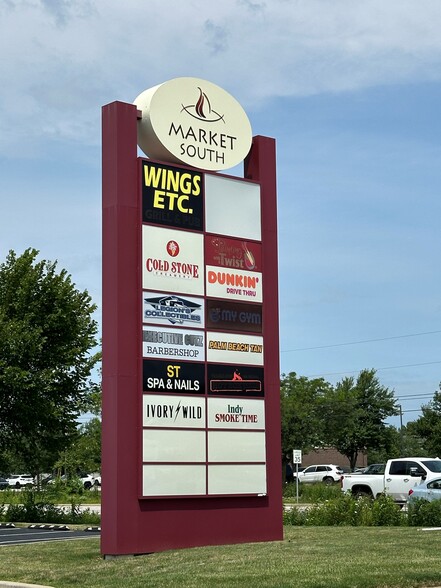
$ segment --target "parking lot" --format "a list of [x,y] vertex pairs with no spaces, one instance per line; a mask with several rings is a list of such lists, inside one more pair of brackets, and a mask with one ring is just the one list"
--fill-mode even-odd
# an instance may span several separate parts
[[31,527],[0,527],[0,546],[9,545],[16,545],[29,543],[53,541],[68,540],[73,540],[89,538],[95,538],[100,536],[100,529],[97,527],[91,527],[87,529],[79,530],[71,530],[67,527],[63,526],[37,525]]

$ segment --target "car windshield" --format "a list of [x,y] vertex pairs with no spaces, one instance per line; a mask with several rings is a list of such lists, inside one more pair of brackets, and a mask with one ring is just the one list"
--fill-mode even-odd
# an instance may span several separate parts
[[441,460],[433,460],[427,461],[429,460],[421,462],[431,471],[437,473],[441,473]]

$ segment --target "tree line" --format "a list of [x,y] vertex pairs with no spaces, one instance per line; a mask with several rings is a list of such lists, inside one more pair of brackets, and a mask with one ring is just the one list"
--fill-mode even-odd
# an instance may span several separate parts
[[421,407],[422,414],[418,419],[399,429],[387,424],[387,418],[399,414],[399,408],[394,392],[381,384],[374,368],[361,371],[357,377],[346,377],[333,386],[322,378],[308,379],[293,372],[282,376],[281,384],[282,440],[282,452],[284,457],[291,455],[293,449],[301,449],[306,452],[316,448],[333,447],[347,457],[349,466],[354,469],[358,456],[362,453],[366,453],[370,463],[381,462],[392,457],[415,455],[441,456],[441,383],[439,390],[434,392],[433,400]]
[[[101,357],[98,336],[98,324],[93,315],[97,308],[87,291],[78,290],[66,270],[58,270],[57,263],[38,259],[39,251],[29,248],[19,257],[11,250],[0,267],[0,472],[25,471],[36,474],[57,469],[70,473],[99,470],[101,457],[100,422],[101,389],[97,370]],[[365,369],[355,378],[346,376],[334,386],[322,378],[309,378],[292,373],[282,375],[280,384],[281,410],[282,460],[295,449],[306,451],[323,447],[334,447],[347,457],[350,466],[354,467],[360,452],[367,452],[371,462],[406,454],[441,455],[441,385],[431,402],[423,406],[421,417],[399,430],[385,423],[388,418],[400,412],[394,392],[381,384],[374,369]],[[93,416],[84,425],[79,426],[79,416],[85,413]]]

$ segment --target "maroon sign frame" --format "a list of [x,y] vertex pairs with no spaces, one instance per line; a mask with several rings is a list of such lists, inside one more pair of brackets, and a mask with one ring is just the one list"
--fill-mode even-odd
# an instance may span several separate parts
[[120,102],[114,102],[103,107],[102,115],[103,187],[103,372],[101,553],[105,556],[147,553],[171,549],[207,545],[277,540],[283,539],[280,424],[278,317],[277,232],[275,142],[269,137],[256,136],[244,166],[244,178],[259,182],[261,191],[263,297],[263,331],[266,342],[264,373],[266,437],[267,490],[266,496],[243,496],[155,498],[139,498],[141,441],[139,433],[142,408],[142,350],[140,320],[140,293],[142,289],[140,268],[141,234],[133,228],[139,226],[142,215],[139,187],[137,148],[137,121],[140,115],[135,106]]

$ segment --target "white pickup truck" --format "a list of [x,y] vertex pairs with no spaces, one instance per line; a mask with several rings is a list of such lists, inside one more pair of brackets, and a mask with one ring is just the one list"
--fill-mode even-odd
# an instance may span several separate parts
[[429,480],[433,478],[441,476],[441,459],[437,458],[415,457],[408,457],[404,458],[392,459],[387,461],[384,474],[345,474],[341,479],[341,490],[344,492],[349,492],[356,496],[366,496],[375,498],[381,494],[385,494],[391,496],[396,502],[405,503],[410,489],[419,484],[423,480]]

